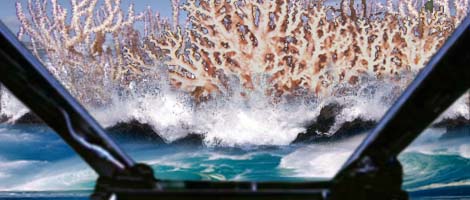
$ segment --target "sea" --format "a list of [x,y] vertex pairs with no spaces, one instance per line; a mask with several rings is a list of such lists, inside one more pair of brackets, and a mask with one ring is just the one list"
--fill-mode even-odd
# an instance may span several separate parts
[[[288,181],[327,180],[332,178],[365,135],[365,133],[338,142],[320,143],[279,146],[217,147],[186,145],[160,145],[140,140],[134,141],[124,138],[114,137],[118,144],[137,161],[150,165],[154,170],[156,178],[164,180],[257,181]],[[68,147],[54,131],[43,125],[0,125],[0,199],[87,199],[94,187],[97,174]],[[398,157],[404,167],[404,177],[403,188],[410,193],[411,199],[470,199],[470,126],[448,128],[429,128]]]

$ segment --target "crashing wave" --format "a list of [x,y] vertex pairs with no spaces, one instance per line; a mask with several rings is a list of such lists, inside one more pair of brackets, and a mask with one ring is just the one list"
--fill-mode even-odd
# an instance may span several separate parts
[[[158,141],[158,143],[173,143],[185,139],[192,138],[193,143],[203,143],[209,146],[272,145],[287,145],[293,143],[332,141],[352,136],[370,129],[381,117],[390,105],[383,102],[392,102],[394,100],[385,101],[384,98],[389,98],[388,93],[384,88],[379,88],[383,95],[375,93],[336,98],[331,98],[320,102],[308,101],[288,102],[273,104],[259,100],[241,103],[237,101],[224,100],[220,99],[196,105],[192,102],[174,95],[147,95],[131,98],[127,101],[116,100],[116,102],[105,107],[95,108],[90,108],[91,114],[105,127],[113,133]],[[436,120],[435,124],[446,127],[452,120],[459,121],[462,117],[466,120],[463,125],[470,125],[470,117],[459,108],[468,105],[466,101],[468,94],[462,97],[441,116],[441,120]],[[10,119],[10,123],[29,123],[36,121],[34,120],[26,121],[24,115]]]
[[[169,143],[191,136],[202,139],[205,145],[235,146],[240,145],[287,145],[294,142],[339,138],[369,129],[377,121],[442,44],[468,12],[469,0],[445,1],[437,0],[431,5],[424,5],[422,1],[390,1],[357,5],[345,0],[336,5],[327,1],[226,1],[190,0],[181,5],[173,0],[173,22],[148,9],[137,13],[131,3],[126,12],[122,11],[120,1],[109,1],[105,4],[89,4],[90,0],[81,1],[71,0],[71,12],[54,0],[37,1],[28,3],[28,12],[23,11],[23,3],[17,2],[17,14],[22,25],[18,37],[30,41],[32,51],[65,86],[105,127],[116,128],[130,126]],[[24,106],[2,89],[0,113],[0,120],[12,123],[36,121]],[[439,120],[444,126],[460,118],[466,124],[470,119],[468,97],[463,97]],[[185,25],[177,24],[181,8],[189,19]],[[144,30],[137,29],[137,23],[143,23]]]

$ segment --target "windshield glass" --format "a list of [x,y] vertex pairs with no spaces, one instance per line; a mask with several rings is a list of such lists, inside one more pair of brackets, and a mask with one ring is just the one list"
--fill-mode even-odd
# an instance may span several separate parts
[[405,175],[403,186],[410,193],[412,197],[420,198],[432,196],[438,196],[438,199],[451,198],[468,198],[470,185],[470,146],[470,91],[469,91],[453,105],[443,114],[409,146],[400,154],[399,159],[402,163]]
[[[298,181],[331,179],[364,137],[365,133],[370,130],[468,13],[468,0],[446,1],[351,0],[243,1],[167,0],[163,1],[75,0],[4,0],[0,9],[0,18],[65,87],[77,98],[120,145],[127,152],[136,160],[151,165],[158,179],[180,180],[249,181]],[[43,163],[23,171],[39,170],[42,175],[33,176],[8,168],[0,168],[0,186],[0,190],[69,190],[92,189],[96,175],[51,131],[2,87],[0,99],[0,137],[17,137],[22,134],[31,140],[18,138],[17,142],[29,146],[28,150],[11,151],[11,147],[0,148],[0,166],[23,161]],[[468,112],[451,113],[447,120],[470,119]],[[455,106],[468,111],[470,105],[460,100]],[[33,150],[38,146],[52,146],[43,152]]]

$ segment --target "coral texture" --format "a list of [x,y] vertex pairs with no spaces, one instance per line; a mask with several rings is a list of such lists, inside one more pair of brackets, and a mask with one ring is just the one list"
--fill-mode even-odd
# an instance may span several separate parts
[[[408,74],[418,72],[445,41],[468,11],[468,0],[445,1],[441,0],[426,2],[421,1],[387,0],[383,5],[379,1],[369,2],[365,0],[359,2],[342,0],[337,6],[325,1],[299,0],[187,0],[183,5],[177,0],[172,0],[173,20],[163,19],[149,8],[136,14],[131,3],[124,17],[119,0],[86,0],[82,1],[70,0],[72,8],[69,12],[55,0],[30,0],[27,4],[28,13],[24,12],[22,3],[17,3],[17,13],[22,25],[19,37],[28,36],[32,43],[33,52],[41,58],[40,51],[44,51],[51,70],[81,99],[90,98],[83,96],[91,90],[99,94],[95,98],[104,101],[107,97],[101,86],[111,83],[125,89],[132,82],[144,80],[149,77],[147,70],[163,65],[173,88],[189,93],[198,100],[221,94],[249,96],[251,91],[260,91],[271,97],[294,96],[301,94],[312,94],[319,97],[333,95],[339,92],[341,87],[357,85],[370,78],[392,82],[401,81]],[[187,14],[185,25],[179,24],[180,8]],[[136,22],[145,24],[143,31],[136,28]],[[159,76],[150,76],[154,79],[164,79]]]

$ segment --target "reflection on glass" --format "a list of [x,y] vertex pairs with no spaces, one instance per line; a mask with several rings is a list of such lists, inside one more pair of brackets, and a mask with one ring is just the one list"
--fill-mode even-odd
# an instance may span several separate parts
[[[468,0],[448,1],[307,1],[194,1],[138,1],[134,3],[110,0],[102,1],[87,0],[79,1],[34,0],[30,1],[5,1],[3,9],[15,10],[11,16],[1,15],[1,20],[18,33],[18,37],[91,113],[136,160],[150,164],[155,170],[157,178],[179,180],[309,180],[328,179],[333,176],[364,137],[364,133],[374,125],[418,72],[442,45],[468,11]],[[51,132],[40,125],[47,135],[19,125],[37,120],[21,105],[2,88],[0,114],[2,121],[18,125],[1,125],[6,135],[18,132],[34,136],[32,140],[22,141],[33,148],[40,144],[49,145]],[[31,187],[25,183],[35,179],[40,186],[45,184],[42,180],[61,181],[48,173],[39,178],[15,174],[15,187],[0,185],[0,190],[54,190],[91,189],[95,177],[89,168],[80,175],[63,178],[74,180],[53,188]],[[18,156],[4,163],[45,158],[40,162],[56,163],[66,171],[74,170],[79,162],[69,151],[53,160],[43,156],[57,152],[52,148],[45,153],[34,151],[28,157]],[[0,159],[11,151],[0,150]],[[449,118],[468,117],[468,113]],[[468,104],[460,103],[463,108],[468,108]]]
[[399,157],[404,169],[405,177],[403,188],[410,192],[414,196],[451,196],[455,198],[467,198],[470,185],[470,147],[470,93],[467,93],[452,106],[438,119],[436,123],[421,134]]
[[2,124],[0,127],[0,191],[53,191],[87,189],[92,189],[94,185],[94,181],[97,177],[95,173],[81,160],[76,156],[70,147],[66,145],[58,135],[45,126],[39,125],[8,125]]

